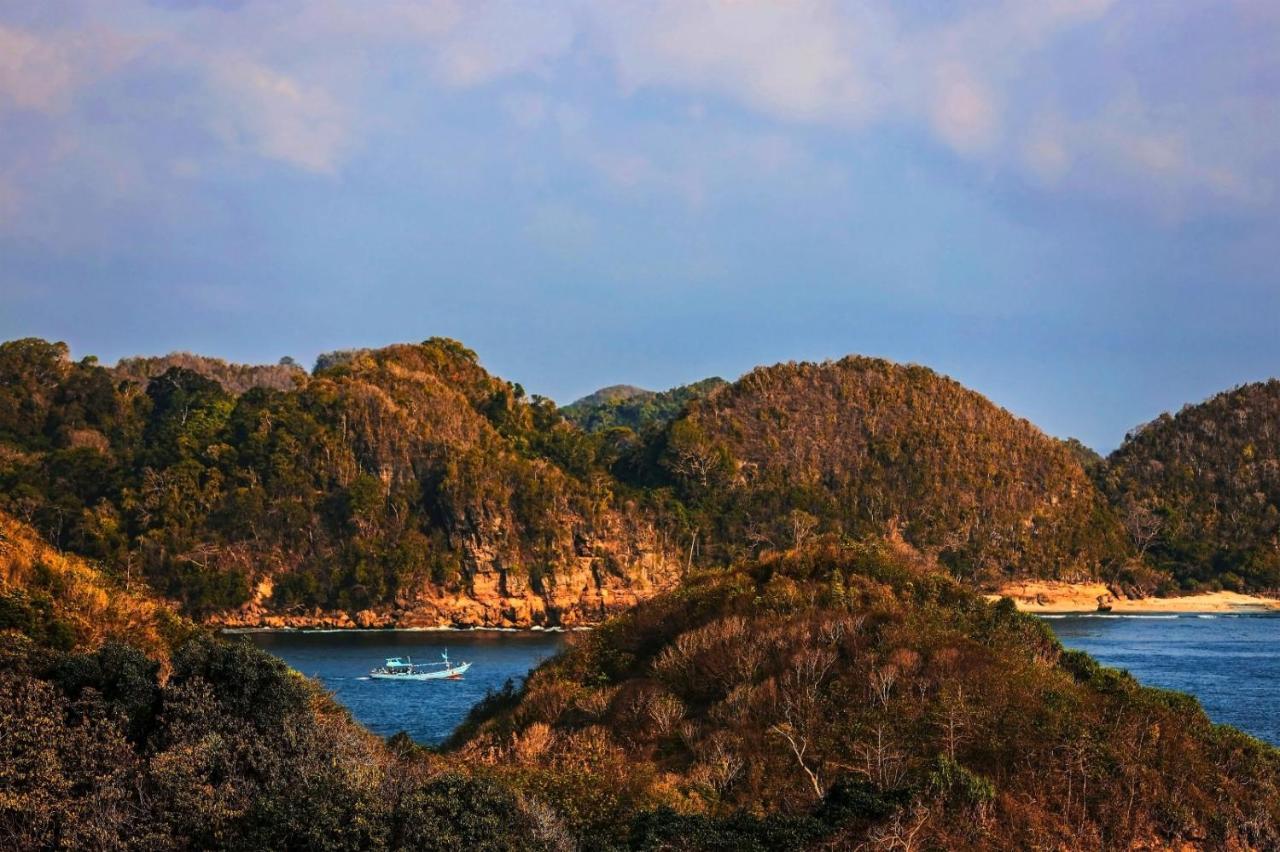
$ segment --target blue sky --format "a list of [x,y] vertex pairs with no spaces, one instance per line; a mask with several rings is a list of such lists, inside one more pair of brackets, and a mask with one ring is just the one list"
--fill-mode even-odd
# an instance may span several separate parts
[[0,3],[0,337],[43,335],[104,359],[185,349],[246,361],[309,360],[330,349],[454,335],[478,351],[489,369],[562,402],[616,381],[661,388],[714,374],[732,378],[757,364],[864,353],[926,364],[955,377],[1048,430],[1108,450],[1134,425],[1234,384],[1280,374],[1280,4],[1255,0],[1036,0],[809,2],[794,0],[672,0],[625,2],[60,0]]

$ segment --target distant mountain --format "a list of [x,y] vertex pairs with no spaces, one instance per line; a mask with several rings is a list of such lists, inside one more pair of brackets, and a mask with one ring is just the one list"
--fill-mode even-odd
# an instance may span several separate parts
[[627,384],[619,384],[601,388],[567,406],[563,410],[574,410],[592,408],[639,398],[644,399],[650,399],[658,394],[653,391]]
[[664,423],[678,415],[690,401],[708,396],[728,383],[718,376],[660,392],[655,392],[629,385],[616,385],[603,388],[561,409],[562,416],[590,432],[597,432],[616,427],[624,427],[639,432],[652,425]]
[[174,367],[185,369],[218,382],[230,393],[238,395],[254,388],[265,388],[275,390],[289,390],[308,379],[306,371],[290,359],[283,359],[275,365],[250,365],[227,362],[221,359],[184,352],[177,352],[162,356],[133,357],[122,359],[110,370],[117,377],[143,385]]
[[986,584],[1022,575],[1077,579],[1115,574],[1129,553],[1117,520],[1081,465],[1078,452],[953,381],[925,368],[852,356],[832,364],[792,363],[756,369],[732,385],[689,405],[688,410],[618,466],[621,473],[637,484],[670,485],[685,507],[681,514],[703,553],[725,561],[752,550],[790,548],[819,533],[859,537],[897,528],[908,542],[939,557],[958,576]]
[[1280,590],[1280,381],[1275,380],[1238,387],[1174,414],[1166,414],[1129,434],[1121,447],[1109,457],[1102,480],[1138,550],[1156,567],[1171,573],[1185,590],[1218,585],[1232,589]]
[[1140,686],[1126,673],[1101,667],[1083,653],[1062,650],[1042,621],[1016,612],[1008,600],[991,607],[899,542],[866,542],[857,546],[818,546],[691,577],[680,591],[652,599],[593,633],[529,675],[521,692],[491,697],[455,735],[455,754],[530,795],[549,795],[573,836],[590,839],[592,848],[709,850],[940,849],[944,850],[1274,848],[1280,841],[1280,753],[1225,726],[1214,726],[1191,697]]

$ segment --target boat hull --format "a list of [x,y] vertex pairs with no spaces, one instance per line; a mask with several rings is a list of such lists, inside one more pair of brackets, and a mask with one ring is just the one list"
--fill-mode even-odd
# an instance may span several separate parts
[[372,679],[404,681],[448,680],[459,679],[472,665],[468,662],[438,671],[403,673],[391,673],[375,671],[369,674]]

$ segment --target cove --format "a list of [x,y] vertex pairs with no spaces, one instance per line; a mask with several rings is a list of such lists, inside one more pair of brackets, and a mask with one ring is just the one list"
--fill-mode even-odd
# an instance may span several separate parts
[[[254,632],[243,634],[257,646],[278,657],[298,672],[317,680],[368,729],[383,737],[404,731],[422,745],[439,745],[456,727],[489,690],[499,691],[509,678],[518,685],[530,670],[562,649],[567,635],[555,632],[521,631],[450,631],[347,630],[341,631]],[[472,667],[460,681],[390,682],[368,678],[369,670],[382,664],[386,657],[411,656],[415,662],[436,662],[444,649],[455,662],[471,661]]]

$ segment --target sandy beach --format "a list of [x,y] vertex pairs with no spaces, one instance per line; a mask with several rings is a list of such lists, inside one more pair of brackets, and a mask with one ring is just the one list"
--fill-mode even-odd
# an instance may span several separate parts
[[1021,611],[1037,613],[1095,612],[1101,599],[1117,614],[1168,613],[1207,613],[1280,611],[1280,600],[1260,596],[1227,591],[1162,598],[1153,597],[1137,599],[1113,596],[1103,583],[1071,583],[1035,580],[1006,584],[996,594],[988,595],[989,601],[1010,596]]

